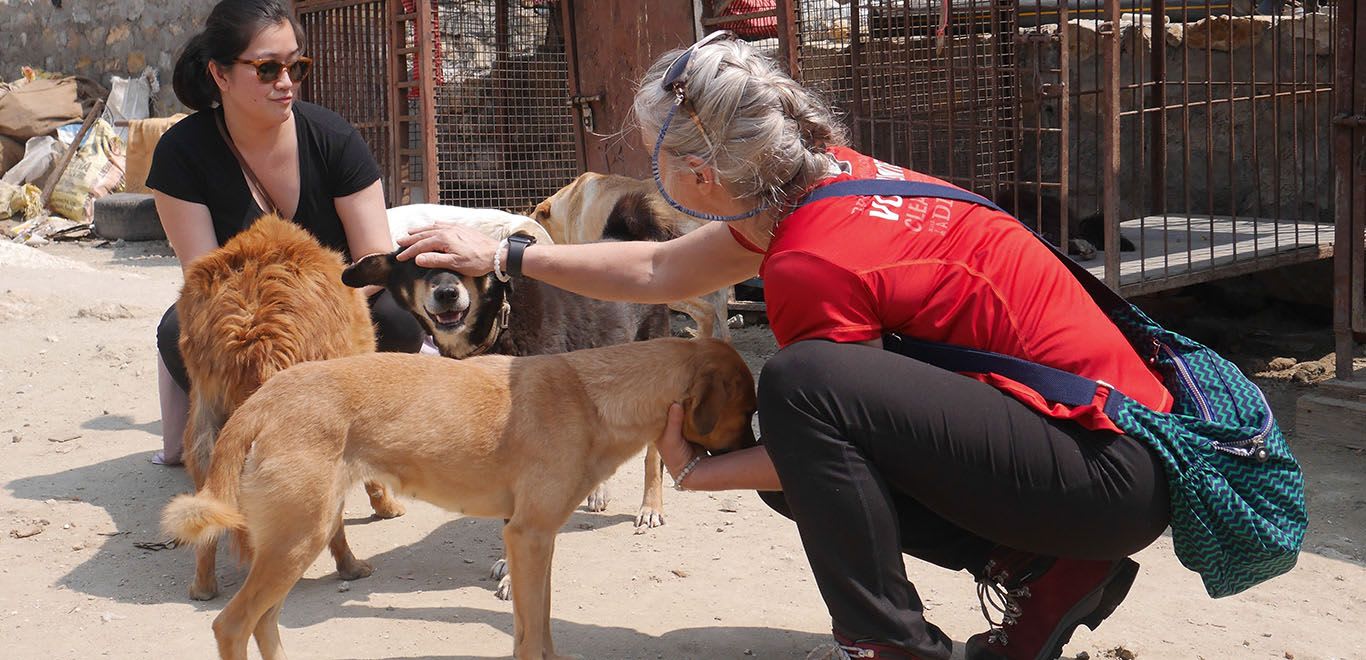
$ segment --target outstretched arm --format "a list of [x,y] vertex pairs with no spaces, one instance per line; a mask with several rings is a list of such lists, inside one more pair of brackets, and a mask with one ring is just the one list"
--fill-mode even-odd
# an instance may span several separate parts
[[[563,289],[594,298],[645,303],[665,303],[702,295],[755,276],[763,257],[740,246],[723,223],[712,223],[678,238],[663,242],[611,242],[569,245],[533,245],[524,252],[523,274]],[[414,258],[419,266],[448,269],[475,276],[491,272],[498,243],[474,230],[462,226],[444,225],[418,229],[400,240],[400,259]],[[505,255],[498,256],[505,264]]]

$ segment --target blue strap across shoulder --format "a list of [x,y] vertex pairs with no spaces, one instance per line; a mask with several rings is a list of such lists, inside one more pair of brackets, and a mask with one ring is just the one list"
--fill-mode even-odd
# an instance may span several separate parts
[[[1029,387],[1050,401],[1074,407],[1093,403],[1098,386],[1113,390],[1112,386],[1074,374],[1010,356],[943,343],[922,341],[890,333],[884,340],[885,348],[923,362],[958,372],[998,374]],[[962,201],[1004,212],[999,206],[981,195],[946,185],[898,180],[863,179],[836,182],[818,188],[806,196],[797,206],[825,199],[844,196],[925,197]],[[1039,237],[1068,268],[1100,305],[1107,310],[1130,305],[1088,271],[1043,239]],[[1110,396],[1104,413],[1113,419],[1122,398]]]

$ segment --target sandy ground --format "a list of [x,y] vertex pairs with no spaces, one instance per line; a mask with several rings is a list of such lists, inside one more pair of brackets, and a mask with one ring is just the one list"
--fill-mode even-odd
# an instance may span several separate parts
[[[210,623],[228,596],[200,604],[185,595],[194,562],[188,550],[145,550],[134,545],[162,540],[155,521],[168,498],[189,488],[184,471],[147,462],[160,443],[153,340],[154,325],[179,288],[180,268],[163,243],[99,247],[89,242],[33,250],[0,243],[0,560],[0,658],[187,658],[212,656]],[[559,538],[554,573],[553,631],[558,649],[592,658],[797,658],[827,638],[828,621],[792,525],[769,511],[752,493],[666,493],[667,526],[637,536],[631,524],[640,494],[640,464],[632,460],[612,478],[613,499],[606,513],[576,512]],[[1366,650],[1360,630],[1366,619],[1366,489],[1366,459],[1360,449],[1295,445],[1310,479],[1312,527],[1297,569],[1242,595],[1211,601],[1196,576],[1179,565],[1165,537],[1137,557],[1143,569],[1127,602],[1099,631],[1078,630],[1065,657],[1216,658],[1363,658]],[[500,550],[498,521],[466,519],[414,501],[400,520],[374,521],[358,485],[347,508],[348,534],[355,552],[378,567],[373,577],[347,584],[338,579],[328,557],[320,558],[291,593],[282,617],[284,643],[294,658],[506,658],[512,647],[510,605],[494,599],[487,569]],[[971,579],[910,560],[907,567],[929,606],[929,617],[960,641],[984,628]],[[765,327],[743,329],[736,338],[756,368],[773,349]],[[1267,383],[1284,424],[1293,425],[1293,398],[1305,389],[1292,383]],[[245,572],[221,558],[219,575],[229,596]]]

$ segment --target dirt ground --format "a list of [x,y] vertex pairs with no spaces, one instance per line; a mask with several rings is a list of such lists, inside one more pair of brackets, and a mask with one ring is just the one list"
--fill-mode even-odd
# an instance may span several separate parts
[[[182,470],[148,463],[160,443],[153,334],[157,320],[176,295],[181,270],[164,243],[99,246],[95,242],[63,243],[36,250],[0,241],[0,570],[0,658],[197,658],[213,656],[210,622],[245,575],[222,554],[219,573],[226,594],[208,603],[191,602],[186,594],[194,559],[189,551],[140,549],[163,539],[156,526],[161,506],[190,483]],[[640,494],[640,464],[632,460],[611,479],[613,498],[606,513],[576,512],[559,538],[554,571],[553,633],[559,650],[595,658],[802,658],[807,650],[827,640],[829,623],[792,524],[769,511],[752,493],[666,493],[666,526],[637,535],[631,525]],[[1179,566],[1166,536],[1137,556],[1143,568],[1127,603],[1096,632],[1080,629],[1065,650],[1070,658],[1364,658],[1366,650],[1360,630],[1366,619],[1366,458],[1364,437],[1332,445],[1293,444],[1308,476],[1312,525],[1297,569],[1239,596],[1214,601],[1206,596],[1196,575]],[[494,599],[487,570],[500,551],[498,521],[462,518],[416,501],[399,520],[373,521],[359,485],[347,509],[348,536],[355,551],[378,568],[370,578],[344,584],[324,554],[291,593],[282,617],[284,643],[294,658],[505,658],[512,650],[510,604]],[[1325,355],[1332,339],[1322,321],[1264,330],[1247,310],[1227,316],[1210,313],[1208,305],[1176,296],[1162,301],[1178,319],[1199,320],[1212,333],[1231,328],[1241,357],[1260,370],[1280,356],[1280,377],[1263,380],[1284,425],[1293,432],[1295,397],[1311,388],[1285,370]],[[970,578],[910,560],[907,567],[929,607],[928,617],[960,641],[985,628]],[[736,341],[757,368],[774,347],[763,326],[738,331]]]

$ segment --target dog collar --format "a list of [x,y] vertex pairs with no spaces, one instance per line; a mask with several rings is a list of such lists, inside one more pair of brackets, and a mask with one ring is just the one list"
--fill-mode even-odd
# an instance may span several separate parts
[[501,305],[495,325],[487,338],[476,348],[461,359],[478,356],[486,352],[498,340],[502,333],[509,326],[510,312],[510,305],[505,299]]

